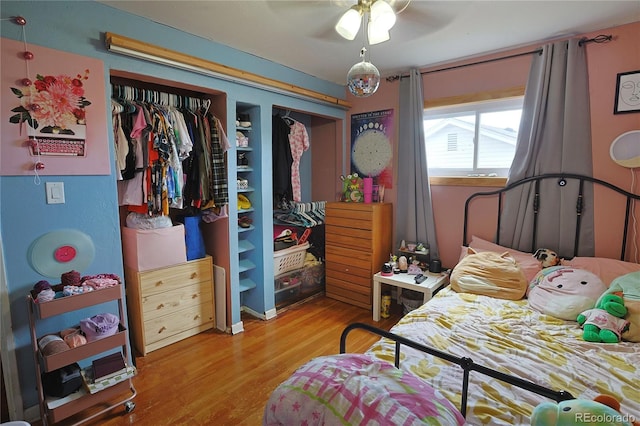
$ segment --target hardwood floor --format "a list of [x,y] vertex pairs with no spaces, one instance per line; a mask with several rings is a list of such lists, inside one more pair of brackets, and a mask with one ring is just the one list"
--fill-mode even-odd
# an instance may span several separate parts
[[[261,425],[265,405],[272,391],[298,367],[314,357],[339,353],[340,335],[345,326],[354,322],[373,324],[387,330],[400,319],[401,307],[394,304],[391,317],[374,324],[370,311],[320,296],[278,312],[277,317],[266,322],[250,316],[242,316],[245,332],[234,335],[213,331],[206,332],[150,353],[145,357],[136,357],[138,374],[133,381],[137,394],[134,400],[137,407],[130,413],[125,413],[124,407],[120,406],[86,424],[93,425]],[[363,352],[378,338],[359,330],[350,333],[347,343],[347,352]],[[66,425],[79,418],[70,418]]]

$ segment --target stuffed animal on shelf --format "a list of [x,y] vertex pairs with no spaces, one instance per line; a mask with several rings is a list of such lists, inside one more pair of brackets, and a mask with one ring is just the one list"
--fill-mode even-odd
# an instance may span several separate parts
[[361,177],[356,173],[345,176],[340,176],[342,183],[342,187],[343,192],[342,197],[345,202],[363,202],[363,181]]
[[578,315],[577,321],[583,328],[583,340],[591,342],[618,343],[621,339],[621,335],[625,329],[629,326],[629,321],[623,318],[627,312],[622,298],[614,294],[607,294],[599,299],[595,308],[587,310]]
[[559,403],[551,402],[543,402],[534,408],[531,418],[531,426],[575,426],[587,424],[597,426],[639,426],[640,423],[634,421],[627,415],[623,415],[620,411],[620,404],[614,397],[607,395],[598,395],[594,400],[578,399],[563,401]]
[[558,266],[562,264],[562,259],[558,256],[556,252],[546,248],[539,248],[533,255],[533,257],[540,261],[542,268],[545,268],[553,266]]

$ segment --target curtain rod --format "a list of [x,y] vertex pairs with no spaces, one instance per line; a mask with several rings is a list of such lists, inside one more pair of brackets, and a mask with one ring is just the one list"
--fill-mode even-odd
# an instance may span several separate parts
[[[543,50],[541,48],[534,50],[500,57],[464,64],[442,68],[426,71],[419,73],[422,75],[451,70],[476,65],[484,64],[524,56],[536,54],[541,54]],[[592,38],[583,38],[578,42],[579,46],[592,42],[599,43],[604,43],[612,40],[612,35],[602,35],[602,34]],[[395,75],[386,77],[386,82],[393,82],[410,76],[408,75]]]

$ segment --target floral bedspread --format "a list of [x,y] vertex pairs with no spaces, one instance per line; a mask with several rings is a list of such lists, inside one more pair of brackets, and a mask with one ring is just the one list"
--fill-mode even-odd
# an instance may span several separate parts
[[[637,387],[640,382],[640,344],[628,342],[609,344],[584,342],[582,338],[582,331],[576,322],[560,320],[540,313],[530,308],[526,299],[512,301],[464,293],[457,293],[447,286],[426,304],[411,312],[397,323],[391,331],[420,343],[460,357],[469,357],[476,363],[557,390],[569,391],[574,397],[592,399],[600,393],[612,395],[621,401],[621,412],[640,420],[640,394]],[[476,372],[471,372],[468,396],[467,422],[472,425],[528,425],[533,407],[548,399]],[[462,370],[459,366],[407,347],[402,347],[400,369],[410,371],[426,380],[459,408],[461,400]],[[383,338],[369,349],[368,354],[393,363],[394,344]]]

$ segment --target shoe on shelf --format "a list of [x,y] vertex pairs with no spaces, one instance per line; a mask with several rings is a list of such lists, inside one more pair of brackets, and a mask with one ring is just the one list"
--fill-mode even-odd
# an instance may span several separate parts
[[247,216],[243,216],[238,219],[238,225],[243,228],[249,228],[253,222],[251,218]]
[[239,126],[247,128],[251,127],[251,123],[249,114],[238,114],[237,117],[237,122],[239,122]]
[[247,179],[239,178],[237,178],[237,189],[240,190],[245,190],[249,188],[249,183]]
[[250,201],[246,196],[242,194],[238,194],[238,209],[241,210],[245,210],[249,209],[253,206],[252,205]]

